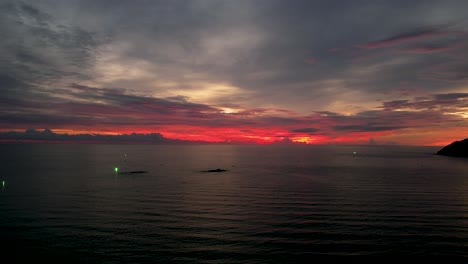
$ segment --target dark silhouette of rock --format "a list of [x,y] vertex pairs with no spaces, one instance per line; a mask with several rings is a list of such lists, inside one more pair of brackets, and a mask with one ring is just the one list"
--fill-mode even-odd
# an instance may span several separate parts
[[217,169],[205,170],[201,172],[224,172],[228,170],[223,169],[218,169],[220,168]]
[[446,146],[440,150],[435,154],[440,155],[456,157],[468,157],[468,138],[460,141],[456,141]]
[[124,172],[120,172],[117,174],[137,174],[148,173],[148,171],[128,171]]

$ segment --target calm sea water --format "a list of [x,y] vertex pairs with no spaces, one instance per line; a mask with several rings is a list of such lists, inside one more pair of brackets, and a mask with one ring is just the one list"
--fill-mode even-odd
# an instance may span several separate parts
[[[33,257],[37,260],[61,260],[69,262],[122,263],[167,262],[178,263],[265,263],[292,262],[300,257],[318,255],[409,255],[468,256],[468,160],[433,155],[439,148],[417,147],[253,146],[169,146],[147,145],[90,145],[0,144],[0,177],[5,183],[0,192],[0,252],[19,259]],[[123,170],[146,170],[150,173],[119,175],[113,173],[116,166]],[[199,171],[218,168],[228,169],[221,173],[204,173]]]

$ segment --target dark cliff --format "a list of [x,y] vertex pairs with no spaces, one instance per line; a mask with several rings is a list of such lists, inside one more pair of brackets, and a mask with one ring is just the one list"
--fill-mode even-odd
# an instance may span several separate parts
[[456,141],[444,147],[435,154],[456,157],[468,157],[468,138],[460,141]]

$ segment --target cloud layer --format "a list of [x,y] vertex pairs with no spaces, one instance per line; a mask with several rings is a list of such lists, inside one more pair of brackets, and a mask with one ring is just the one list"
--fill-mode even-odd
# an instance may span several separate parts
[[468,25],[466,11],[468,3],[457,1],[351,1],[214,1],[141,1],[128,2],[100,1],[41,1],[35,2],[5,1],[0,4],[0,32],[3,40],[0,44],[0,122],[2,131],[36,128],[51,128],[55,131],[92,131],[98,133],[162,133],[165,137],[194,140],[247,142],[272,142],[286,137],[299,142],[317,143],[394,142],[405,144],[438,144],[452,141],[466,133],[468,78]]

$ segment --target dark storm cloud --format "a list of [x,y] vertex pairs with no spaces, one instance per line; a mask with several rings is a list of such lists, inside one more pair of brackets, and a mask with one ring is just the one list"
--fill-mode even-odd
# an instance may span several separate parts
[[435,99],[442,100],[452,100],[467,99],[468,97],[468,93],[448,93],[446,94],[435,94],[434,97]]
[[362,132],[374,132],[387,131],[401,129],[405,128],[406,127],[396,126],[393,127],[389,126],[375,126],[357,125],[348,125],[344,126],[335,126],[332,128],[336,131],[343,131]]
[[138,120],[147,120],[148,123],[154,122],[159,123],[154,119],[163,117],[161,122],[173,122],[177,125],[178,119],[190,118],[195,119],[213,118],[213,114],[216,114],[220,111],[207,105],[191,103],[184,101],[177,101],[159,98],[134,95],[135,94],[127,94],[124,89],[100,88],[96,88],[75,84],[70,86],[77,91],[67,93],[75,98],[90,99],[100,103],[91,103],[85,104],[77,102],[64,104],[60,106],[66,109],[72,107],[71,112],[86,112],[90,114],[94,113],[107,115],[126,116],[129,118],[128,122],[131,122],[130,119]]
[[373,42],[368,43],[360,46],[361,48],[372,49],[384,47],[394,46],[409,42],[444,36],[451,33],[447,32],[442,32],[437,28],[429,28],[425,29],[417,30],[416,31],[404,33],[381,40]]
[[424,46],[420,47],[416,47],[403,50],[401,50],[397,51],[401,53],[416,54],[431,54],[443,52],[452,50],[453,49],[459,47],[457,46],[445,46],[441,47],[429,46]]
[[102,102],[110,106],[117,106],[134,107],[143,109],[146,108],[163,113],[167,113],[171,111],[193,110],[198,112],[209,111],[215,111],[215,109],[203,104],[190,103],[184,100],[178,100],[157,98],[153,97],[139,96],[126,93],[126,89],[112,88],[98,88],[75,84],[70,84],[71,90],[64,90],[67,94],[76,98],[96,100]]
[[[136,125],[178,124],[182,122],[195,123],[201,119],[213,118],[219,110],[206,105],[128,94],[123,89],[101,88],[95,88],[82,85],[72,84],[69,88],[56,89],[51,92],[42,90],[36,87],[37,96],[33,99],[25,100],[18,99],[12,104],[0,104],[0,120],[4,126],[19,127],[57,127],[64,128],[68,126],[117,126]],[[65,95],[67,99],[60,98]]]
[[399,109],[407,107],[410,105],[409,100],[393,100],[395,101],[391,101],[383,102],[383,107],[386,109]]
[[383,102],[382,107],[387,110],[415,109],[418,110],[439,109],[443,109],[446,111],[450,110],[453,111],[457,109],[462,111],[466,111],[465,107],[468,102],[468,93],[448,93],[446,94],[435,94],[431,97],[427,97],[422,99],[415,98],[412,100],[399,100],[389,101]]
[[[389,62],[400,57],[393,54],[386,54],[378,61],[373,60],[357,66],[348,58],[347,52],[353,54],[357,52],[351,50],[357,45],[389,45],[406,44],[419,41],[429,44],[453,37],[455,44],[463,40],[447,32],[460,32],[465,29],[463,24],[453,23],[465,15],[461,10],[465,4],[460,2],[378,1],[207,1],[136,1],[131,3],[107,1],[81,1],[72,9],[83,16],[74,22],[84,28],[92,28],[110,35],[111,43],[119,47],[116,62],[128,63],[134,60],[142,60],[159,67],[153,70],[164,74],[164,80],[179,82],[180,87],[185,87],[180,81],[189,72],[197,72],[201,81],[227,82],[260,95],[267,102],[285,108],[293,107],[298,110],[315,110],[305,104],[310,97],[321,98],[313,104],[319,109],[324,109],[335,100],[343,99],[343,90],[367,93],[371,91],[384,91],[393,89],[400,82],[414,79],[415,74],[420,65],[431,65],[435,58],[407,58],[401,53],[401,62]],[[55,14],[70,13],[70,7],[54,7],[44,4],[43,8]],[[329,86],[329,80],[340,80],[344,85],[339,91]],[[251,105],[259,104],[255,97],[249,97],[244,101]],[[430,91],[442,88],[434,84],[425,84]],[[329,53],[332,48],[343,48],[344,53]],[[117,86],[127,86],[120,80],[106,85]],[[148,85],[140,80],[134,80],[142,89]],[[409,52],[421,53],[423,49],[412,49],[408,47]],[[357,103],[362,99],[355,97]],[[360,56],[370,55],[364,52]],[[314,64],[309,63],[312,57]]]
[[7,127],[11,124],[27,124],[36,125],[39,120],[43,122],[50,122],[50,126],[79,119],[70,112],[65,119],[62,115],[57,116],[50,114],[41,115],[50,104],[50,100],[56,101],[49,94],[49,90],[42,88],[65,78],[73,78],[77,80],[86,79],[86,69],[92,65],[92,50],[99,45],[96,35],[88,31],[72,26],[59,23],[50,15],[27,2],[17,1],[5,1],[0,4],[0,34],[2,38],[0,45],[0,122],[2,127]]
[[65,76],[83,77],[83,69],[89,65],[93,50],[99,43],[95,34],[77,27],[59,24],[52,16],[28,3],[20,1],[8,1],[0,5],[0,31],[2,39],[0,56],[2,60],[1,69],[3,74],[6,74],[21,81],[36,82],[56,80]]
[[444,63],[436,65],[437,66],[430,67],[425,71],[420,73],[420,78],[423,79],[433,81],[431,82],[437,81],[441,81],[446,82],[445,85],[448,83],[465,83],[468,79],[468,62],[464,61],[456,59],[452,62]]
[[458,116],[448,117],[447,118],[445,109],[436,109],[426,108],[419,111],[406,111],[402,110],[396,111],[389,111],[385,109],[381,111],[376,110],[360,112],[350,118],[354,124],[359,124],[380,127],[407,127],[418,128],[427,126],[431,126],[444,123],[447,124],[454,122],[462,121],[464,119]]
[[33,114],[29,113],[19,112],[20,113],[8,114],[0,114],[0,119],[5,126],[18,127],[24,127],[29,125],[31,127],[63,127],[67,125],[72,126],[78,124],[82,126],[92,126],[97,124],[101,121],[99,118],[91,116],[83,116],[75,115],[75,113],[69,114],[50,114],[42,113]]
[[315,133],[320,131],[321,130],[314,128],[310,128],[310,127],[308,128],[302,128],[292,129],[291,132],[302,133],[314,134]]

